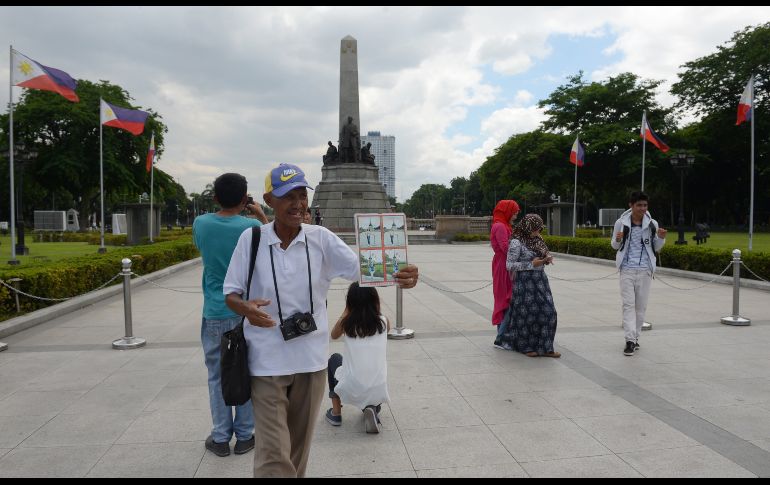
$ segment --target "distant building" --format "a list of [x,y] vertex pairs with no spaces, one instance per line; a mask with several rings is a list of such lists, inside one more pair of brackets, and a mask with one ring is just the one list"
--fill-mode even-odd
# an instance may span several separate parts
[[379,180],[383,185],[389,197],[395,197],[395,136],[388,135],[382,136],[379,131],[369,131],[366,136],[361,136],[362,147],[369,141],[372,145],[370,152],[375,156],[375,164],[379,169]]

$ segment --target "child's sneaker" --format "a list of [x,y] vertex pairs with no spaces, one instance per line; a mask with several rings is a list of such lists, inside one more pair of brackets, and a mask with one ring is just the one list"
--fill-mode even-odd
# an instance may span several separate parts
[[341,415],[334,415],[332,411],[332,408],[329,408],[325,414],[325,418],[328,423],[333,426],[341,426]]
[[380,423],[376,412],[374,406],[368,406],[363,410],[364,416],[364,421],[365,429],[366,433],[372,434],[376,434],[380,432]]

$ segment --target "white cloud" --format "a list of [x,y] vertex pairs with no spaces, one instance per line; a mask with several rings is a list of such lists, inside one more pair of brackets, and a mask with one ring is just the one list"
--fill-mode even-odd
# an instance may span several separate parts
[[[198,192],[220,172],[239,171],[248,177],[253,195],[261,195],[265,172],[278,162],[295,162],[307,171],[312,184],[320,181],[321,161],[328,140],[337,140],[339,61],[339,42],[348,33],[358,39],[361,128],[396,136],[397,196],[404,199],[423,183],[447,183],[455,176],[466,176],[512,134],[533,129],[544,118],[531,87],[517,81],[526,78],[545,85],[564,82],[562,67],[548,63],[557,54],[549,41],[554,35],[571,36],[579,48],[581,38],[615,39],[605,53],[595,53],[597,60],[610,55],[616,60],[588,73],[593,80],[626,71],[667,82],[659,97],[667,105],[673,100],[664,92],[675,80],[681,64],[712,52],[731,37],[731,33],[770,17],[769,7],[215,7],[0,7],[0,36],[31,58],[91,81],[106,79],[127,89],[139,105],[155,109],[169,128],[160,165],[191,192]],[[0,62],[0,78],[7,78],[7,63]],[[7,105],[7,91],[0,89],[0,104]]]

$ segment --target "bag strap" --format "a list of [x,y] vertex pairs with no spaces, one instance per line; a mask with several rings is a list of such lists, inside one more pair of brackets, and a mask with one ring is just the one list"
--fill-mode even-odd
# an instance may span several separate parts
[[630,228],[628,226],[624,225],[623,226],[623,234],[622,241],[620,247],[618,251],[622,251],[623,250],[629,235]]
[[[252,229],[252,234],[250,252],[250,261],[247,285],[246,300],[250,299],[249,298],[250,286],[252,279],[253,273],[255,266],[256,258],[261,237],[261,226],[253,226]],[[241,325],[243,325],[246,315],[242,316]]]

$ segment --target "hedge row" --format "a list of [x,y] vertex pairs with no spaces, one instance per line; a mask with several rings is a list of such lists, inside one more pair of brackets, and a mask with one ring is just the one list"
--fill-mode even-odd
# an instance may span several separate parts
[[[661,251],[659,265],[665,267],[705,273],[720,274],[732,260],[732,250],[695,247],[697,246],[666,244]],[[551,236],[543,237],[551,251],[610,260],[614,261],[616,252],[610,245],[609,238],[596,239],[592,238],[578,238]],[[741,257],[745,265],[765,280],[770,280],[770,253],[764,252],[743,252]],[[756,279],[749,271],[742,270],[741,277],[745,278]],[[733,271],[729,268],[725,275],[731,275]]]
[[[36,242],[86,242],[92,245],[99,245],[101,242],[101,236],[99,231],[90,231],[88,232],[34,232],[31,236],[32,240]],[[154,242],[162,242],[175,240],[192,234],[192,228],[186,228],[179,230],[162,230],[160,234],[154,238]],[[117,234],[105,233],[105,245],[116,246],[126,246],[127,238],[125,234]],[[142,244],[149,243],[149,237],[142,237]]]
[[456,233],[453,239],[454,241],[465,242],[489,241],[490,237],[489,234],[480,234],[460,233]]
[[[197,249],[189,237],[175,241],[162,242],[146,246],[111,248],[107,253],[84,256],[38,266],[21,268],[5,267],[0,270],[0,279],[6,282],[12,278],[17,277],[23,279],[16,284],[20,290],[33,295],[50,298],[62,298],[80,295],[96,289],[122,270],[121,260],[126,257],[132,259],[132,271],[144,275],[199,256]],[[0,319],[6,319],[17,315],[16,310],[14,292],[0,284]],[[32,311],[53,304],[21,295],[19,301],[22,312]],[[117,284],[123,281],[119,278],[112,284]]]

